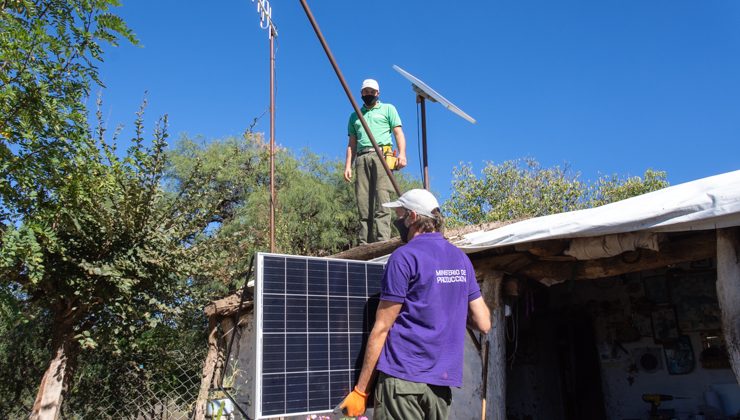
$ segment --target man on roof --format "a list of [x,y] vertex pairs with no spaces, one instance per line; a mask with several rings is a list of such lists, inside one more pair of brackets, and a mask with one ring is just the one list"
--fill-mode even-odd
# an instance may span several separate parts
[[[349,118],[348,129],[348,140],[344,178],[349,183],[353,178],[353,160],[356,177],[355,188],[360,224],[358,241],[360,245],[373,242],[389,240],[391,236],[391,212],[379,204],[389,201],[393,190],[392,184],[357,114],[353,112]],[[379,102],[379,83],[373,79],[367,79],[362,82],[361,92],[363,104],[361,112],[384,155],[391,154],[393,143],[391,137],[395,137],[398,148],[397,163],[395,169],[400,169],[406,166],[406,143],[399,114],[393,105]]]
[[385,203],[384,207],[395,208],[398,218],[394,223],[406,245],[399,247],[389,257],[381,284],[381,294],[374,325],[367,342],[362,369],[356,386],[340,405],[349,416],[360,416],[365,412],[367,397],[377,376],[374,394],[375,403],[373,415],[374,420],[447,419],[451,403],[451,386],[462,387],[463,351],[467,323],[486,334],[491,328],[490,312],[481,295],[472,264],[466,254],[446,240],[442,234],[444,220],[435,197],[428,190],[414,189],[405,193],[396,201]]

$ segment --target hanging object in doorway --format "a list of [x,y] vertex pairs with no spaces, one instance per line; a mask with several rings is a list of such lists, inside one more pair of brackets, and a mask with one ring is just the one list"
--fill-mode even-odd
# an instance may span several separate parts
[[670,375],[678,375],[687,374],[693,371],[695,364],[695,360],[690,338],[689,336],[681,335],[678,340],[673,343],[664,345],[664,352],[666,360],[666,367]]
[[674,307],[670,305],[661,305],[654,308],[651,314],[654,340],[656,344],[666,344],[675,342],[679,337],[678,326]]

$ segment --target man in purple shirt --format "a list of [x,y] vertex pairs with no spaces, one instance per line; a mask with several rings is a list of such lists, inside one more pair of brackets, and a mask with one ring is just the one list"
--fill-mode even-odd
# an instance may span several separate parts
[[367,396],[376,377],[374,420],[398,419],[447,419],[451,402],[451,386],[462,387],[463,354],[466,320],[485,334],[491,327],[489,310],[482,298],[469,257],[442,237],[443,218],[436,198],[427,190],[415,189],[403,194],[397,201],[382,204],[386,207],[395,208],[398,218],[395,223],[403,240],[408,243],[392,253],[388,261],[382,282],[382,289],[375,322],[367,343],[363,365],[357,384],[341,405],[349,416],[359,416],[365,412]]

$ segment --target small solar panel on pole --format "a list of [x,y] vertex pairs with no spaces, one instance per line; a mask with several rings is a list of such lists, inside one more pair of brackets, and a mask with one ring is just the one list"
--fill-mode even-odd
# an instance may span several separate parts
[[412,83],[412,88],[417,96],[417,101],[420,105],[421,113],[422,141],[423,159],[423,178],[424,188],[429,190],[430,186],[428,171],[427,147],[426,124],[426,112],[425,101],[429,100],[433,102],[438,102],[446,108],[464,119],[474,124],[476,123],[476,120],[467,114],[429,86],[419,79],[404,70],[397,65],[393,65],[393,69],[397,71],[401,75]]

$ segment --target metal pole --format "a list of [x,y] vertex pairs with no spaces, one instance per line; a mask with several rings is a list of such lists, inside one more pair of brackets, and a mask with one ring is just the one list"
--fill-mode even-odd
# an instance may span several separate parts
[[275,189],[275,177],[274,173],[275,167],[275,107],[274,82],[274,77],[275,73],[274,66],[275,62],[274,47],[274,32],[272,26],[269,27],[270,33],[269,39],[270,41],[270,239],[270,252],[276,252],[275,241],[275,206],[276,202]]
[[350,91],[348,86],[339,68],[327,43],[324,38],[316,21],[313,16],[311,11],[305,0],[299,0],[326,54],[352,106],[371,142],[396,192],[399,197],[402,193],[391,171],[386,162],[382,151],[377,144],[360,110]]
[[423,185],[425,189],[429,190],[430,186],[428,170],[427,145],[426,126],[425,97],[418,95],[416,100],[420,103],[421,113],[421,121],[422,139],[423,161]]

